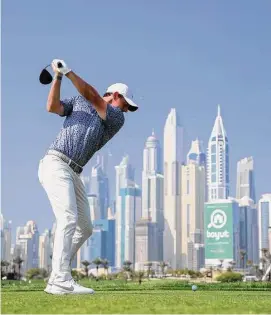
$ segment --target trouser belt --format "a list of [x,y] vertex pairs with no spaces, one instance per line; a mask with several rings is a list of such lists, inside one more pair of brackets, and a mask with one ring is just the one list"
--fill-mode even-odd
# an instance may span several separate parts
[[49,155],[53,155],[57,156],[70,166],[75,173],[80,174],[83,170],[83,168],[79,165],[76,163],[71,159],[64,154],[58,151],[54,150],[50,150],[46,153]]

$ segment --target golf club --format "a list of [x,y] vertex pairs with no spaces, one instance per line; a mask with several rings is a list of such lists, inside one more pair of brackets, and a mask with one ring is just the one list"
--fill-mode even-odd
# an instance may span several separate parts
[[[50,65],[50,64],[46,66],[41,72],[39,78],[40,83],[44,85],[47,85],[51,83],[53,79],[52,75],[50,73],[47,69]],[[63,66],[61,62],[57,62],[59,63],[57,64],[58,68],[61,68]]]

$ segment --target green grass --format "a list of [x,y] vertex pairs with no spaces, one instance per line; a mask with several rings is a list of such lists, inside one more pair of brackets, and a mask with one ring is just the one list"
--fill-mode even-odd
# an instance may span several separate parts
[[199,291],[195,292],[189,291],[165,290],[161,291],[157,290],[152,290],[148,291],[97,291],[93,296],[55,296],[49,295],[41,291],[2,292],[2,313],[7,314],[94,314],[121,314],[125,313],[136,314],[196,314],[226,314],[228,313],[249,314],[269,313],[271,309],[271,292],[247,292]]

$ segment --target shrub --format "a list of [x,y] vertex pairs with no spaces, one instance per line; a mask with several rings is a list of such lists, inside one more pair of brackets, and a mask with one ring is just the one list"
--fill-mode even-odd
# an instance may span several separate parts
[[242,281],[242,277],[244,277],[239,273],[228,271],[220,275],[216,278],[217,281],[224,282],[235,282]]

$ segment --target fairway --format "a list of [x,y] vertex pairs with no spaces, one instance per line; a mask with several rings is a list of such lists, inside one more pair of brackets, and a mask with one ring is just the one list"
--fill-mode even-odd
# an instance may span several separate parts
[[213,292],[199,291],[195,292],[182,290],[178,291],[162,290],[164,291],[155,290],[151,291],[99,291],[92,296],[53,296],[40,291],[2,292],[2,313],[7,314],[83,314],[90,313],[103,314],[116,313],[121,314],[125,313],[136,314],[153,314],[157,313],[162,314],[185,314],[200,313],[204,314],[249,313],[255,314],[264,313],[270,313],[271,309],[271,292],[226,292],[221,291]]

